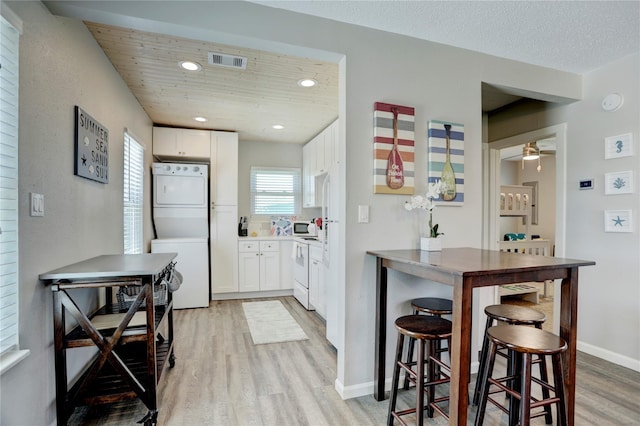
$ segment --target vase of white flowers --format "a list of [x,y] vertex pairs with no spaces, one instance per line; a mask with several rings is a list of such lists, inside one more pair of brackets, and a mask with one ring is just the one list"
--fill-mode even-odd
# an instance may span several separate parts
[[429,183],[427,192],[424,197],[420,195],[412,197],[410,201],[405,202],[405,209],[409,211],[416,209],[419,209],[427,211],[429,215],[428,226],[428,233],[426,237],[421,237],[421,250],[432,251],[438,251],[442,250],[441,239],[436,238],[440,235],[444,234],[438,231],[439,225],[437,224],[433,225],[433,211],[435,207],[434,201],[440,197],[441,189],[442,185],[440,179],[434,183]]

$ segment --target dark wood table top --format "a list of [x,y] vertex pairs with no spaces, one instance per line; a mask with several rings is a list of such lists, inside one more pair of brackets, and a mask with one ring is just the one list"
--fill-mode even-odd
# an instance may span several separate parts
[[416,249],[398,250],[375,250],[367,251],[368,254],[390,261],[429,269],[443,273],[462,277],[487,275],[505,273],[514,273],[534,270],[554,270],[560,268],[567,268],[594,265],[593,261],[578,260],[554,257],[550,257],[472,248],[446,248],[441,251],[431,252]]

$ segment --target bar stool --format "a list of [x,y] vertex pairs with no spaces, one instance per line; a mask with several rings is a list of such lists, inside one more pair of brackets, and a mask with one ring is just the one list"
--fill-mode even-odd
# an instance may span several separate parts
[[[450,396],[435,398],[435,386],[450,382],[450,367],[436,357],[436,342],[447,338],[449,348],[452,334],[452,322],[435,316],[417,315],[409,315],[398,318],[395,322],[398,335],[394,369],[387,424],[392,426],[395,418],[405,425],[401,417],[408,414],[415,413],[417,426],[423,426],[424,412],[426,408],[428,417],[433,417],[434,409],[448,419],[447,414],[437,404],[448,400]],[[398,393],[400,370],[405,370],[405,374],[416,387],[416,407],[396,412],[396,403]],[[402,358],[405,336],[414,339],[418,342],[417,361],[403,362]],[[424,398],[426,392],[428,401],[425,407]],[[441,368],[436,374],[436,365]],[[416,367],[414,372],[412,366]],[[425,365],[427,370],[425,375]]]
[[[562,364],[561,356],[563,352],[567,350],[567,344],[562,338],[553,334],[533,327],[518,325],[500,325],[489,328],[487,333],[489,340],[488,354],[483,376],[479,379],[481,383],[481,395],[474,425],[479,426],[483,424],[487,401],[491,402],[504,412],[508,413],[511,411],[488,395],[503,392],[519,400],[519,411],[518,416],[521,426],[529,426],[531,417],[547,416],[547,410],[532,414],[531,410],[540,407],[550,408],[555,403],[557,407],[557,425],[567,425]],[[517,355],[519,363],[519,371],[496,380],[492,376],[496,354],[499,347],[505,347]],[[537,355],[542,358],[552,356],[554,383],[552,386],[548,380],[533,378],[531,372],[533,355]],[[532,397],[532,383],[536,383],[546,390],[546,396],[539,400]],[[521,384],[515,388],[502,384],[517,379]],[[491,385],[495,385],[499,390],[490,392]],[[510,423],[515,424],[515,420],[510,414]],[[553,391],[555,397],[549,397],[549,391]],[[551,425],[552,419],[547,419],[546,423]]]
[[[411,302],[414,316],[421,313],[438,317],[452,314],[452,300],[440,298],[427,297],[414,299]],[[413,360],[415,340],[410,337],[408,348],[406,362],[408,363]],[[448,351],[448,348],[442,348],[441,342],[439,339],[436,343],[436,358],[440,359],[440,353]],[[408,376],[405,376],[404,387],[406,391],[409,387],[409,381]]]
[[[536,328],[541,329],[546,317],[544,313],[530,308],[520,306],[505,304],[492,305],[487,306],[484,311],[487,317],[479,364],[479,368],[473,395],[472,404],[478,405],[480,394],[480,379],[484,373],[483,369],[486,361],[489,341],[487,331],[493,326],[495,321],[501,321],[510,325],[531,325]],[[544,380],[546,377],[546,364],[542,358],[541,365],[541,371],[543,366],[545,371],[540,373],[545,375]],[[513,370],[513,359],[508,364],[508,375]],[[508,356],[498,352],[502,356]]]

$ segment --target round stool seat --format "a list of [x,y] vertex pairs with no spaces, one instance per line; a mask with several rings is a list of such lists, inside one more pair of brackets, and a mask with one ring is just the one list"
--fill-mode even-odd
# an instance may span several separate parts
[[452,301],[448,299],[427,297],[423,298],[419,298],[411,300],[412,307],[414,311],[414,315],[420,312],[438,316],[443,315],[448,315],[452,314]]
[[501,345],[520,353],[525,353],[545,355],[552,355],[558,353],[563,352],[567,349],[567,345],[564,339],[558,336],[540,329],[522,325],[500,325],[489,328],[487,332],[489,336],[496,344]]
[[398,318],[395,322],[395,326],[399,332],[414,339],[429,340],[443,339],[451,336],[452,332],[452,325],[451,321],[434,316],[416,315],[408,315]]
[[531,325],[542,324],[546,319],[545,314],[535,309],[520,306],[505,304],[498,304],[485,307],[485,314],[491,318],[511,324]]

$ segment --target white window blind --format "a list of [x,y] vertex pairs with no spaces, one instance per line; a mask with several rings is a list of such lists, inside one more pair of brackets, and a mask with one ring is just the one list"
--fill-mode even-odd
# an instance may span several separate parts
[[124,140],[124,188],[123,192],[124,220],[124,254],[139,254],[144,252],[143,225],[143,216],[144,196],[143,192],[144,178],[144,148],[125,131]]
[[301,176],[300,169],[294,168],[279,168],[251,167],[251,213],[254,215],[296,215],[300,213],[301,209]]
[[1,16],[0,31],[0,354],[18,349],[19,326],[18,297],[19,282],[18,277],[18,139],[19,33],[5,18]]

